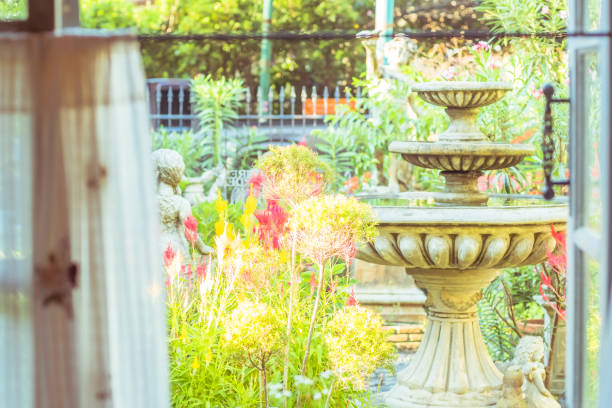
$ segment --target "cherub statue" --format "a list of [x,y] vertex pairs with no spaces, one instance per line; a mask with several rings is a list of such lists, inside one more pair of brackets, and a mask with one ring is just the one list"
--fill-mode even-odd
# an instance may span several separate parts
[[391,70],[399,72],[403,66],[408,65],[409,63],[417,52],[418,48],[416,42],[410,38],[404,37],[398,35],[391,40],[385,43],[383,49],[384,58],[387,60],[388,65]]
[[[180,195],[179,183],[183,177],[185,166],[183,159],[176,151],[168,149],[159,149],[152,154],[155,171],[161,229],[161,243],[163,252],[170,245],[174,250],[178,250],[185,259],[190,259],[190,247],[185,234],[185,219],[192,214],[191,206],[187,200]],[[205,245],[197,235],[193,245],[197,251],[203,254],[213,253],[213,249]]]
[[520,366],[525,380],[524,389],[525,397],[528,408],[560,408],[560,404],[555,399],[545,385],[545,379],[546,375],[545,368],[543,363],[546,347],[542,338],[538,336],[523,336],[516,347],[515,354],[512,364]]
[[511,366],[506,369],[503,377],[502,394],[500,400],[496,403],[496,408],[527,408],[527,404],[524,399],[522,391],[523,377],[520,367],[516,366]]

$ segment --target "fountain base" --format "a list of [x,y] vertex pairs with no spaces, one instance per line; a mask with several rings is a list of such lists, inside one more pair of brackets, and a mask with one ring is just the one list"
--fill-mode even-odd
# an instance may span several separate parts
[[398,383],[389,393],[385,401],[390,408],[457,407],[491,407],[495,405],[501,394],[502,375],[494,364],[488,353],[481,334],[477,314],[476,303],[480,300],[482,291],[500,272],[499,270],[420,270],[408,269],[409,273],[414,276],[416,284],[427,293],[426,305],[429,322],[423,339],[409,367],[398,375]]

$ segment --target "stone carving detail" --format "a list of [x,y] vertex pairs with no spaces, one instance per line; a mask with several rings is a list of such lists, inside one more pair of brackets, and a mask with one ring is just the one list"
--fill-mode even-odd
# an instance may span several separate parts
[[[552,251],[555,247],[555,242],[550,233],[550,228],[547,224],[538,226],[526,226],[515,233],[509,233],[503,228],[487,231],[483,229],[482,233],[469,232],[470,226],[465,226],[464,231],[449,231],[446,235],[441,227],[436,233],[419,232],[417,226],[409,232],[392,233],[381,228],[381,234],[370,244],[361,245],[358,249],[359,257],[370,262],[385,265],[402,265],[408,269],[420,268],[429,269],[445,268],[463,270],[481,268],[491,268],[498,269],[506,267],[536,264],[542,262],[546,255],[546,248]],[[565,225],[559,224],[554,227],[564,231]]]
[[[187,200],[180,195],[179,183],[183,176],[185,165],[182,157],[175,151],[167,149],[159,149],[152,154],[155,171],[161,229],[161,251],[165,251],[169,244],[174,250],[178,250],[185,259],[190,259],[189,243],[186,239],[184,221],[191,214],[191,206]],[[212,249],[204,244],[198,236],[195,242],[195,248],[202,254],[212,253]]]
[[448,307],[455,310],[463,312],[474,306],[478,301],[482,299],[482,291],[475,292],[470,295],[468,295],[443,291],[440,296],[442,302]]

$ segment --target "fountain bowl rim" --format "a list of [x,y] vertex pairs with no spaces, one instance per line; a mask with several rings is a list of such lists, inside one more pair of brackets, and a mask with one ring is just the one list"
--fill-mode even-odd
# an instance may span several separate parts
[[535,146],[523,144],[497,143],[485,141],[481,142],[474,142],[460,141],[454,142],[438,141],[434,142],[420,141],[393,141],[389,146],[389,151],[394,153],[403,154],[430,155],[435,155],[454,156],[458,155],[465,156],[485,155],[498,156],[524,156],[534,154],[537,150]]
[[[433,224],[442,225],[454,225],[458,226],[465,225],[486,227],[503,226],[534,225],[566,223],[569,215],[568,204],[565,200],[558,200],[550,203],[534,205],[490,206],[440,206],[428,207],[381,205],[372,205],[372,210],[381,226],[390,225],[429,225]],[[423,192],[403,193],[393,195],[361,194],[356,196],[359,200],[392,198],[393,199],[432,198],[435,193]],[[498,195],[492,193],[491,197],[521,200],[538,200],[537,196],[507,195],[502,194]]]
[[414,84],[411,89],[415,92],[442,92],[451,91],[455,92],[458,91],[467,92],[490,91],[488,90],[497,91],[510,91],[514,88],[511,83],[501,81],[493,82],[463,81],[433,81],[431,82],[426,82]]

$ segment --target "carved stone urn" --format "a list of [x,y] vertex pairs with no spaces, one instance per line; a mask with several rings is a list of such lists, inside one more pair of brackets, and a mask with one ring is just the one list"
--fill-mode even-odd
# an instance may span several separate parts
[[568,207],[564,204],[551,204],[538,199],[512,200],[497,197],[491,198],[477,189],[476,181],[483,170],[499,169],[515,165],[534,151],[533,147],[491,143],[475,126],[477,108],[501,99],[510,86],[498,83],[451,83],[437,82],[413,87],[419,96],[428,102],[446,106],[452,125],[434,142],[393,142],[389,148],[415,165],[441,170],[446,179],[445,191],[432,193],[409,193],[393,197],[365,199],[372,202],[379,219],[380,234],[373,243],[360,246],[356,257],[372,263],[403,266],[427,296],[426,304],[428,324],[424,337],[408,368],[398,374],[398,384],[387,394],[386,403],[390,408],[453,407],[493,407],[500,396],[503,377],[488,354],[478,323],[476,303],[481,299],[482,291],[504,268],[536,264],[545,260],[547,248],[554,251],[555,242],[551,234],[551,224],[558,231],[564,231]]

